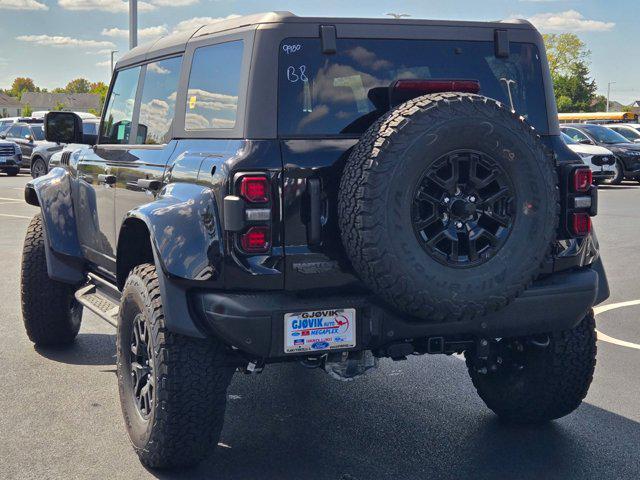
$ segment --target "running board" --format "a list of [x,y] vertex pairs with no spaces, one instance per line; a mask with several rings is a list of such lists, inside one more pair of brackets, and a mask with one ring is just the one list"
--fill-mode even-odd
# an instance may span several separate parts
[[75,297],[78,302],[88,309],[113,326],[117,327],[120,298],[120,293],[115,286],[91,273],[88,276],[88,283],[75,292]]

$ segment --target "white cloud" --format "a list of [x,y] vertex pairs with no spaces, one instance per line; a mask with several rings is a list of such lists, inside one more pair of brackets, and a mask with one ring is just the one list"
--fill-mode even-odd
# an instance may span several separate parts
[[160,75],[165,75],[171,73],[170,70],[159,65],[159,63],[151,63],[147,65],[147,71],[150,71]]
[[[151,39],[160,37],[168,34],[168,30],[166,25],[161,25],[157,26],[151,27],[146,28],[138,29],[138,34],[139,38],[144,39]],[[105,36],[116,38],[128,38],[129,33],[128,29],[122,29],[114,27],[115,28],[106,28],[102,30],[101,34]]]
[[575,10],[567,10],[567,11],[555,13],[539,13],[527,19],[539,29],[544,31],[565,32],[607,31],[611,30],[615,26],[615,22],[608,22],[597,20],[586,19],[582,14]]
[[64,47],[96,48],[114,48],[115,44],[109,41],[102,41],[78,39],[76,38],[61,36],[39,35],[22,35],[15,38],[18,40],[28,42],[43,46]]
[[47,10],[50,8],[45,4],[36,0],[0,0],[0,9],[15,10]]
[[[123,13],[129,11],[129,5],[128,1],[118,0],[58,0],[58,5],[63,8],[68,10],[79,11],[97,10],[115,13]],[[149,3],[142,1],[138,1],[138,12],[144,12],[153,10],[157,7]]]
[[110,59],[105,61],[98,62],[97,61],[96,66],[103,67],[110,67],[111,65]]
[[178,32],[194,30],[198,27],[201,26],[239,17],[241,15],[232,14],[226,17],[195,17],[179,22],[174,29],[174,33]]

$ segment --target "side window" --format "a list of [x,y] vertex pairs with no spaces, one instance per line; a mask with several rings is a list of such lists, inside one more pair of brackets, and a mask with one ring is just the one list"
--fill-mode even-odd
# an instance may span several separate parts
[[7,133],[8,138],[9,137],[16,138],[20,138],[21,134],[21,131],[22,127],[18,125],[15,125],[9,129]]
[[186,100],[185,129],[190,130],[217,129],[229,129],[234,127],[236,122],[243,51],[243,41],[234,41],[225,43],[197,48],[194,53],[191,69]]
[[158,61],[147,65],[141,100],[137,134],[136,144],[163,144],[170,140],[169,135],[174,115],[176,98],[181,69],[182,57],[175,57],[169,59]]
[[578,142],[581,142],[589,139],[587,136],[578,130],[571,128],[569,128],[564,132],[568,135],[574,140]]
[[107,144],[130,144],[130,138],[131,126],[133,119],[133,115],[136,93],[139,78],[140,66],[128,69],[119,71],[116,78],[115,83],[106,105],[106,110],[100,136],[100,143]]

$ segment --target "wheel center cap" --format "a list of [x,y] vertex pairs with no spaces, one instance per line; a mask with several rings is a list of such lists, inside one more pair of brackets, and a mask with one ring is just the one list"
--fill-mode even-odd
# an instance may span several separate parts
[[472,203],[463,199],[457,199],[452,202],[450,210],[452,215],[459,218],[466,218],[471,216],[476,213],[476,206]]

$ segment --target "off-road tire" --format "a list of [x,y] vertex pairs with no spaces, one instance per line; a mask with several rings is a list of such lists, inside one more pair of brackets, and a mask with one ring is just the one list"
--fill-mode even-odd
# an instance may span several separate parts
[[[431,321],[453,321],[481,316],[504,307],[518,295],[536,278],[549,254],[555,237],[559,212],[559,198],[557,176],[553,160],[535,132],[523,119],[498,102],[478,95],[459,93],[444,93],[423,96],[404,103],[381,118],[368,129],[347,159],[340,184],[338,212],[341,235],[346,252],[356,272],[367,285],[387,302],[406,313]],[[496,255],[481,265],[461,269],[442,264],[432,258],[420,245],[412,226],[408,205],[418,176],[440,157],[458,149],[481,150],[493,156],[508,172],[514,185],[518,211],[513,231]]]
[[[132,444],[142,463],[151,468],[189,467],[196,464],[212,453],[218,442],[223,423],[226,401],[226,392],[235,368],[225,363],[226,358],[224,345],[216,341],[192,338],[172,333],[166,328],[162,301],[155,267],[150,264],[143,264],[134,268],[128,276],[123,291],[117,335],[117,369],[120,400],[126,426]],[[154,389],[153,406],[148,418],[144,418],[134,401],[130,359],[133,321],[137,314],[142,314],[149,333],[152,355]]]
[[33,217],[28,227],[24,243],[21,272],[21,297],[23,320],[28,337],[34,343],[39,346],[62,344],[67,344],[73,341],[77,335],[81,325],[82,307],[74,298],[75,286],[53,280],[48,276],[45,253],[45,243],[42,215],[38,214]]
[[478,393],[487,406],[503,420],[513,423],[544,423],[564,416],[577,409],[586,395],[593,378],[596,361],[596,336],[594,315],[591,311],[574,329],[549,333],[550,345],[545,348],[526,346],[526,359],[520,372],[504,366],[493,372],[481,373],[482,366],[472,353],[466,356],[466,361],[471,378]]

